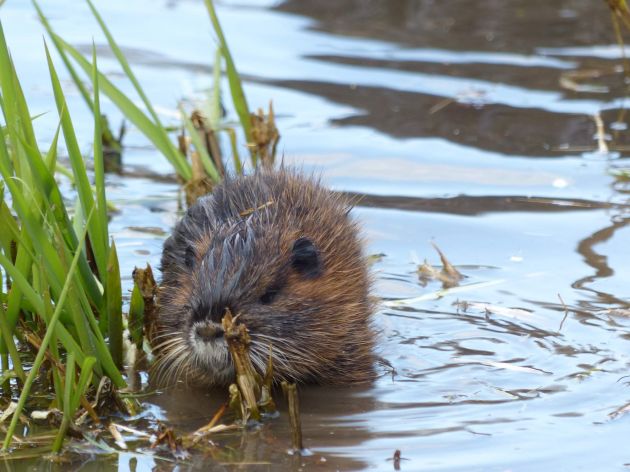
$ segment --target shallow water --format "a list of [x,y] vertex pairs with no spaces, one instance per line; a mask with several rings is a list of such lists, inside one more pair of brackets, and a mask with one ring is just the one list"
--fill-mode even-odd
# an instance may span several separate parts
[[[394,470],[393,451],[402,451],[401,470],[626,470],[630,457],[624,446],[630,418],[612,414],[630,401],[628,384],[630,324],[629,188],[610,173],[630,166],[623,77],[605,3],[588,0],[529,1],[465,0],[459,2],[368,0],[291,0],[283,2],[244,0],[217,6],[239,70],[245,77],[250,106],[264,106],[273,98],[285,160],[321,172],[332,188],[366,195],[354,212],[365,228],[369,254],[386,254],[375,266],[376,294],[386,301],[375,317],[380,333],[379,354],[395,367],[395,375],[384,375],[371,387],[340,389],[305,387],[300,392],[305,445],[314,453],[305,459],[286,454],[290,436],[285,414],[254,433],[219,438],[218,443],[235,448],[232,455],[214,460],[198,456],[176,467],[231,470],[230,462],[246,461],[248,470],[314,469],[319,470]],[[180,98],[201,99],[210,83],[214,46],[201,0],[96,2],[154,103],[171,112]],[[125,140],[125,174],[108,176],[108,196],[120,210],[110,221],[128,286],[133,265],[158,264],[162,242],[177,218],[177,185],[158,177],[170,174],[169,165],[132,129]],[[29,2],[10,0],[0,8],[0,17],[34,114],[53,111],[39,25]],[[94,36],[102,70],[126,87],[84,4],[68,0],[42,2],[56,30],[87,51]],[[217,392],[169,392],[149,398],[145,415],[170,422],[183,432],[207,422],[223,399]],[[433,241],[466,276],[460,289],[439,297],[440,283],[420,284],[415,267],[425,259],[439,264]],[[171,470],[176,466],[148,455],[96,455],[75,463],[84,470]],[[91,136],[91,119],[70,82],[65,83],[76,125],[88,153]],[[53,112],[35,122],[45,145],[57,126]],[[602,116],[609,152],[599,152],[594,114]],[[9,461],[6,470],[27,468],[26,462]],[[121,117],[106,103],[111,122],[116,126]],[[588,70],[600,71],[600,77],[580,78]]]

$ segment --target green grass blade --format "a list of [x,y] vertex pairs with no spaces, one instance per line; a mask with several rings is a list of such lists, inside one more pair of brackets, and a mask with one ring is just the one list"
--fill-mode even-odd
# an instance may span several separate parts
[[[48,48],[45,44],[46,53],[51,81],[58,112],[60,117],[65,141],[71,165],[75,179],[75,184],[81,205],[86,214],[90,214],[95,204],[90,184],[83,159],[69,114],[67,104]],[[101,222],[98,218],[94,218],[88,228],[88,233],[92,246],[95,251],[102,251],[108,241],[103,239],[103,231],[101,227]],[[97,258],[96,263],[98,267],[100,279],[104,281],[106,268],[103,264],[103,261]]]
[[[28,161],[38,193],[42,196],[44,201],[61,229],[69,228],[70,219],[67,214],[63,198],[52,173],[46,163],[43,159],[39,150],[30,147],[27,143],[23,142],[22,144],[25,151],[29,157]],[[74,248],[77,244],[75,233],[66,231],[64,234],[66,242]]]
[[[22,232],[26,235],[28,240],[32,242],[37,253],[42,255],[50,270],[51,275],[55,275],[52,280],[61,291],[61,285],[58,280],[63,280],[64,271],[57,254],[49,238],[41,224],[39,215],[34,216],[39,210],[33,208],[23,195],[22,190],[16,183],[8,167],[9,156],[3,140],[0,140],[0,174],[3,178],[12,195],[13,207],[22,224]],[[20,250],[18,253],[18,266],[22,273],[28,273],[29,268],[23,261],[29,262]],[[21,253],[24,257],[20,260]]]
[[15,248],[13,246],[17,241],[16,235],[19,235],[19,227],[8,206],[4,198],[4,185],[2,181],[0,181],[0,225],[3,229],[0,233],[0,247],[4,252],[5,254],[10,255]]
[[50,173],[54,175],[57,165],[57,152],[58,140],[61,127],[61,123],[59,123],[57,127],[56,131],[51,144],[45,158],[46,165]]
[[[33,288],[27,280],[22,274],[22,271],[11,263],[11,262],[4,254],[0,253],[0,264],[6,272],[11,277],[13,284],[13,289],[19,287],[23,295],[28,301],[37,313],[46,313],[45,305],[42,299]],[[75,352],[82,350],[64,326],[59,325],[57,334],[59,339],[67,350]],[[49,324],[50,320],[45,321]],[[81,357],[80,361],[84,360]]]
[[0,305],[0,331],[6,347],[11,358],[14,372],[21,381],[25,381],[25,377],[19,353],[15,344],[15,341],[12,335],[13,331],[8,324],[5,311],[1,302]]
[[27,110],[24,114],[24,99],[22,94],[22,90],[17,80],[13,63],[6,42],[2,26],[2,22],[0,22],[0,95],[2,95],[2,106],[7,132],[9,138],[8,143],[13,152],[13,159],[11,162],[11,166],[26,185],[32,184],[26,165],[24,156],[19,151],[18,146],[21,135],[30,142],[35,142],[32,131],[30,116]]
[[[43,316],[45,320],[50,320],[54,312],[54,307],[51,299],[49,287],[43,287],[38,291],[43,294],[43,300],[45,307],[45,313]],[[61,372],[57,369],[53,368],[52,370],[53,384],[55,392],[55,397],[58,403],[63,397],[63,384],[61,376]],[[58,330],[55,330],[51,338],[49,349],[54,360],[60,363],[60,359],[57,334]],[[66,352],[77,352],[72,349]],[[43,273],[43,267],[39,270]]]
[[19,269],[13,265],[7,256],[0,252],[0,264],[8,275],[11,277],[13,284],[18,286],[22,291],[24,297],[26,297],[36,310],[40,313],[44,311],[44,306],[41,299]]
[[[192,172],[189,164],[181,153],[169,138],[166,130],[160,127],[151,121],[142,110],[138,107],[107,78],[106,76],[99,72],[98,75],[99,83],[99,87],[120,110],[153,144],[171,163],[179,175],[186,181],[191,178]],[[56,35],[55,35],[64,49],[81,67],[86,74],[90,74],[92,70],[92,65],[76,49]]]
[[[67,273],[47,233],[42,225],[38,210],[30,207],[20,188],[13,179],[8,167],[9,157],[4,141],[0,139],[0,173],[11,193],[14,208],[23,226],[22,228],[23,240],[33,242],[33,248],[44,262],[50,283],[55,292],[60,294],[63,288],[62,283]],[[7,257],[0,253],[0,263],[10,275],[14,283],[14,288],[9,297],[7,319],[15,326],[21,305],[21,296],[26,296],[39,313],[45,313],[42,301],[22,274],[29,274],[31,267],[31,259],[27,251],[20,248],[15,267]],[[59,329],[58,337],[66,347],[80,349],[68,331],[61,325]],[[78,248],[75,252],[75,257],[80,257],[83,253]],[[78,295],[84,295],[81,290]]]
[[69,352],[67,356],[67,360],[65,365],[66,369],[65,374],[64,393],[63,398],[63,405],[62,410],[65,417],[72,412],[70,411],[72,402],[73,392],[75,373],[75,356],[74,352]]
[[238,150],[236,132],[231,128],[225,128],[224,131],[228,134],[232,153],[235,170],[237,174],[243,174],[243,166],[239,154]]
[[89,109],[93,111],[93,104],[87,89],[82,82],[67,55],[59,42],[57,37],[55,36],[51,26],[36,0],[32,0],[32,3],[36,10],[40,21],[51,38],[55,47],[75,84]]
[[251,153],[252,163],[255,167],[257,163],[257,157],[253,149],[250,145],[253,142],[252,135],[250,113],[246,98],[239,75],[232,57],[214,7],[213,0],[204,0],[205,5],[225,59],[226,71],[233,103],[243,129],[247,143]]
[[[36,143],[31,117],[28,111],[25,98],[20,84],[17,78],[16,72],[6,42],[1,21],[0,24],[0,75],[2,79],[3,107],[7,107],[5,119],[11,116],[15,118],[16,130],[20,129],[29,143]],[[10,119],[6,121],[7,126],[11,127]]]
[[77,385],[72,397],[71,402],[71,407],[72,411],[76,411],[80,403],[81,398],[85,393],[88,387],[90,382],[93,375],[93,368],[96,362],[96,358],[92,357],[87,357],[84,361],[81,367],[81,371]]
[[135,282],[134,285],[131,296],[128,317],[128,326],[131,339],[138,349],[141,349],[143,341],[144,313],[144,300],[141,292],[137,284]]
[[[46,352],[66,299],[71,286],[71,282],[78,265],[81,250],[77,250],[74,256],[64,283],[59,299],[56,304],[54,313],[49,323],[47,330],[28,376],[23,386],[16,409],[12,417],[11,422],[7,430],[2,447],[2,451],[7,451],[12,441],[19,418],[30,392],[31,387],[39,372]],[[87,224],[86,229],[83,234],[81,240],[83,246],[87,233]],[[92,214],[87,217],[88,223],[91,218]]]
[[117,367],[122,367],[122,356],[123,352],[122,333],[123,329],[122,318],[122,295],[120,273],[115,243],[112,242],[107,269],[106,296],[109,339],[109,347],[112,358]]
[[130,80],[152,118],[155,124],[162,128],[164,128],[161,123],[158,116],[135,76],[127,60],[111,34],[102,18],[90,0],[86,0],[94,16],[106,37],[110,48],[116,57],[124,72],[128,79]]
[[100,108],[99,85],[96,52],[95,46],[93,43],[92,52],[92,79],[94,98],[93,97],[94,127],[94,142],[93,146],[94,154],[94,181],[96,189],[96,218],[99,222],[99,227],[102,239],[101,243],[101,247],[93,249],[95,256],[98,260],[99,271],[107,266],[109,248],[108,244],[109,240],[106,196],[105,193],[104,161],[102,143],[101,113]]
[[[81,231],[81,225],[74,231],[66,210],[63,199],[53,175],[49,172],[48,168],[44,163],[38,150],[26,149],[30,157],[29,163],[40,192],[43,196],[49,212],[53,215],[56,226],[56,231],[62,236],[58,238],[57,248],[66,246],[72,254],[77,250],[78,244],[76,233]],[[102,298],[86,259],[82,257],[79,264],[79,271],[81,275],[80,283],[88,292],[93,291],[101,298],[96,298],[95,303]],[[82,312],[79,308],[71,311],[77,322],[84,323]],[[80,331],[83,335],[81,344],[88,345],[89,337],[86,331]],[[91,314],[92,310],[88,302],[84,301],[87,308],[85,312]],[[85,294],[82,290],[79,295],[81,302],[85,298]],[[70,305],[77,308],[76,300],[72,300]]]
[[64,385],[63,406],[63,420],[53,443],[52,450],[55,453],[59,452],[62,446],[68,428],[71,422],[74,412],[71,407],[72,403],[75,372],[75,360],[74,353],[70,352],[68,355],[66,365],[66,372]]

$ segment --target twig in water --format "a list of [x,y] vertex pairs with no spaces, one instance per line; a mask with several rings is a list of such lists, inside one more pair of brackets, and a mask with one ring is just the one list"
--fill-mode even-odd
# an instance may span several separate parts
[[598,145],[598,152],[602,154],[608,154],[609,152],[608,146],[606,142],[604,124],[602,119],[599,113],[596,113],[593,117],[595,122],[596,128],[596,133]]
[[297,391],[297,387],[295,383],[290,384],[283,380],[282,385],[283,391],[288,401],[289,415],[292,434],[292,448],[295,453],[299,453],[303,450],[303,446],[301,426],[299,411],[299,401]]

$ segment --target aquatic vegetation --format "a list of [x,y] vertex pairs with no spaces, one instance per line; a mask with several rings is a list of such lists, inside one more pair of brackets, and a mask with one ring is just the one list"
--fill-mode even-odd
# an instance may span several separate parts
[[[13,446],[19,422],[24,420],[24,412],[45,409],[47,418],[59,411],[57,433],[43,446],[56,453],[61,450],[68,430],[83,434],[74,424],[88,416],[98,423],[104,382],[111,381],[109,406],[133,414],[133,397],[121,397],[116,390],[128,386],[121,372],[123,365],[123,330],[127,323],[130,344],[126,347],[135,353],[136,360],[142,358],[144,338],[151,336],[152,321],[155,316],[155,282],[150,268],[136,269],[127,322],[122,313],[121,276],[115,243],[109,240],[99,99],[100,81],[95,52],[90,63],[93,95],[90,99],[94,112],[94,190],[91,185],[53,62],[46,50],[50,76],[60,122],[54,139],[46,153],[40,153],[31,122],[31,116],[0,25],[0,100],[3,122],[0,144],[0,224],[9,230],[0,232],[0,262],[4,284],[0,284],[0,324],[3,391],[18,398],[4,412],[11,418],[2,447],[5,452]],[[243,426],[250,419],[261,420],[260,412],[276,411],[271,395],[272,367],[269,363],[267,375],[261,377],[253,369],[247,351],[247,332],[242,324],[225,326],[237,365],[249,366],[247,372],[237,377]],[[75,202],[66,203],[55,179],[58,137],[62,130],[78,195]],[[178,459],[186,449],[170,427],[159,426],[152,447],[164,447]],[[229,424],[216,424],[221,415],[211,424],[185,439],[187,445],[194,446],[203,437],[232,428]],[[106,429],[119,447],[127,447],[120,430],[129,427],[109,425]],[[30,369],[25,368],[23,350],[31,345],[34,356]],[[34,402],[32,393],[49,392],[50,403]],[[129,375],[130,391],[137,390],[140,381]]]
[[[107,376],[118,389],[127,385],[119,370],[122,356],[122,299],[115,247],[109,238],[100,119],[95,119],[93,156],[95,192],[92,188],[55,67],[46,48],[49,74],[60,124],[46,154],[40,152],[31,121],[31,116],[0,23],[0,104],[2,111],[4,133],[0,143],[0,224],[3,228],[0,237],[0,264],[4,272],[6,292],[0,293],[0,329],[2,336],[0,347],[3,377],[2,388],[6,394],[20,396],[2,445],[4,451],[11,447],[18,422],[31,397],[31,388],[37,377],[54,393],[50,407],[63,411],[63,419],[53,446],[54,451],[60,450],[66,432],[73,422],[79,408],[92,409],[87,399],[100,380]],[[62,131],[78,197],[71,208],[65,202],[55,177],[58,137]],[[94,116],[100,118],[99,83],[95,54],[91,67]],[[27,374],[21,351],[29,348],[37,353]]]
[[[225,132],[229,138],[235,172],[244,171],[237,147],[237,132],[222,122],[220,96],[221,64],[225,61],[228,80],[253,165],[272,166],[279,137],[271,105],[268,113],[250,114],[240,80],[211,2],[205,2],[220,43],[215,56],[214,84],[207,115],[195,110],[189,115],[181,105],[182,129],[189,137],[180,136],[177,147],[169,134],[172,130],[164,125],[142,88],[123,53],[92,3],[86,0],[124,74],[142,101],[143,109],[138,106],[98,70],[95,49],[89,59],[54,32],[36,1],[32,0],[39,17],[94,119],[93,174],[92,186],[49,50],[45,50],[60,124],[48,151],[41,154],[31,123],[31,117],[0,26],[0,103],[4,120],[0,145],[0,223],[10,231],[0,233],[0,263],[7,293],[0,287],[0,354],[2,361],[2,390],[19,397],[4,410],[11,421],[4,438],[3,451],[11,447],[24,411],[45,408],[47,418],[57,417],[58,433],[41,444],[59,453],[69,430],[83,435],[76,425],[88,416],[99,423],[98,407],[106,396],[115,407],[131,414],[135,400],[118,395],[117,389],[129,386],[129,391],[137,391],[141,384],[136,372],[130,372],[126,380],[122,374],[123,367],[133,367],[145,359],[144,337],[150,339],[155,315],[155,283],[150,267],[135,270],[128,317],[123,316],[121,277],[116,247],[108,232],[108,204],[105,192],[106,153],[118,164],[124,127],[116,139],[100,109],[99,93],[103,92],[170,162],[187,192],[188,204],[223,178],[226,172],[217,132]],[[247,353],[247,334],[244,326],[233,324],[228,331],[235,334],[229,338],[236,364],[248,367],[233,386],[232,401],[244,426],[250,418],[259,422],[262,413],[276,411],[271,392],[272,364],[264,377],[254,371]],[[164,448],[177,458],[205,436],[230,429],[234,425],[216,424],[223,414],[220,410],[210,424],[182,440],[170,428],[158,424],[152,448]],[[56,173],[69,179],[79,194],[75,202],[66,203],[55,178]],[[109,424],[96,429],[109,434],[121,449],[128,448],[121,433],[130,426]],[[61,131],[68,151],[70,170],[57,163],[57,143]],[[32,391],[50,390],[50,404],[32,403]],[[29,345],[36,353],[29,371],[23,365],[26,358],[21,351]],[[129,337],[126,349],[131,366],[123,366],[125,326]],[[91,92],[80,76],[80,71],[90,78]],[[109,395],[102,393],[110,378]],[[295,385],[290,400],[296,405]],[[44,386],[34,383],[45,377]]]
[[622,53],[623,61],[624,73],[626,77],[630,76],[630,66],[629,66],[625,51],[625,46],[622,29],[622,25],[626,30],[630,30],[630,9],[627,4],[626,0],[605,0],[611,12],[611,20],[615,37]]
[[447,289],[458,286],[460,281],[465,277],[454,267],[435,243],[431,243],[442,261],[442,268],[439,270],[428,263],[427,259],[418,267],[417,271],[420,282],[425,287],[430,280],[437,280],[441,282],[443,289]]
[[[244,169],[238,150],[237,135],[232,126],[222,121],[220,88],[222,64],[225,63],[225,71],[231,94],[233,106],[238,116],[249,154],[252,168],[258,165],[272,166],[275,159],[276,149],[279,138],[271,105],[266,115],[260,110],[255,114],[250,112],[240,78],[211,0],[204,1],[219,44],[217,48],[213,65],[213,90],[209,97],[208,116],[198,110],[187,112],[183,106],[179,106],[183,130],[188,136],[180,135],[177,146],[170,135],[172,129],[163,124],[135,75],[127,59],[102,18],[90,0],[86,0],[124,74],[141,100],[146,112],[139,107],[105,76],[99,73],[102,90],[127,118],[169,161],[183,183],[189,204],[199,196],[208,192],[225,174],[225,165],[217,132],[226,133],[229,139],[234,171],[241,174]],[[72,61],[76,63],[84,73],[89,74],[93,64],[53,30],[36,0],[32,0],[40,19],[61,57],[72,79],[90,110],[95,113],[92,101]],[[104,134],[110,144],[112,133],[108,132]],[[113,149],[121,143],[113,138]]]

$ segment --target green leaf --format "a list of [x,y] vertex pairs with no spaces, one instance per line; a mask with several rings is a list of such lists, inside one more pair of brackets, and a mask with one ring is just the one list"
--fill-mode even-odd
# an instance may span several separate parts
[[94,121],[94,142],[93,146],[94,152],[94,178],[96,190],[96,218],[99,222],[99,227],[101,239],[99,248],[93,248],[99,271],[101,277],[101,281],[105,280],[105,271],[100,271],[106,268],[108,257],[109,248],[108,243],[109,239],[108,226],[107,205],[105,191],[104,162],[102,144],[102,135],[98,72],[97,65],[96,50],[93,43],[92,52],[92,81],[94,93],[93,105]]
[[[185,180],[189,180],[191,176],[191,171],[190,166],[186,161],[184,157],[171,141],[168,136],[166,130],[155,124],[123,93],[103,74],[99,72],[98,76],[100,84],[100,88],[121,111],[154,145],[171,163],[179,175]],[[92,68],[91,64],[74,48],[54,33],[52,33],[59,41],[64,50],[68,52],[72,57],[87,74],[91,73]]]
[[[23,386],[16,409],[6,433],[2,448],[3,451],[7,451],[12,441],[16,426],[27,399],[30,394],[30,390],[35,379],[39,373],[46,352],[63,307],[72,284],[71,283],[78,265],[79,257],[81,252],[79,249],[74,256],[64,283],[60,296],[49,324],[31,369]],[[81,239],[83,243],[87,234],[87,224]],[[92,215],[91,213],[88,217],[88,222]]]
[[128,316],[128,326],[132,342],[140,349],[141,349],[143,341],[144,311],[144,300],[141,291],[136,283],[135,283],[132,291]]
[[63,406],[62,411],[63,409],[64,416],[71,416],[73,412],[72,412],[71,408],[73,395],[74,386],[75,370],[75,355],[72,351],[67,354],[67,361],[65,365],[65,380],[64,387]]
[[89,109],[93,112],[93,104],[87,89],[82,82],[67,55],[59,43],[58,39],[54,34],[51,26],[36,0],[31,0],[37,12],[40,21],[51,38],[63,62],[66,67],[85,102]]
[[[64,136],[69,157],[75,180],[75,184],[81,205],[87,215],[91,213],[95,204],[89,180],[88,179],[84,161],[78,143],[58,77],[47,46],[45,46],[46,53],[51,80],[58,111],[61,121]],[[103,229],[101,226],[101,222],[98,218],[94,218],[89,226],[89,238],[93,249],[99,251],[103,251],[107,244],[107,240],[103,238]],[[105,269],[103,258],[97,258],[96,263],[102,265],[98,267],[101,280],[104,280]]]
[[71,403],[71,409],[73,412],[76,411],[80,403],[81,397],[84,396],[93,375],[93,368],[96,362],[96,358],[92,357],[86,357],[82,364],[81,369],[79,380],[72,396]]
[[110,48],[118,60],[125,74],[131,82],[153,119],[154,123],[163,129],[163,127],[156,112],[155,112],[151,103],[147,97],[135,76],[126,58],[112,36],[102,18],[90,0],[86,0],[93,14],[106,37]]
[[211,20],[214,29],[217,36],[226,65],[226,71],[233,103],[240,120],[250,152],[253,166],[255,167],[257,163],[257,157],[253,149],[250,145],[253,141],[252,137],[250,112],[240,78],[234,62],[213,4],[213,0],[204,0],[205,5]]
[[112,358],[117,367],[122,367],[122,333],[123,329],[122,318],[122,295],[120,273],[115,243],[111,243],[110,255],[107,268],[107,280],[105,293],[107,301],[107,312],[109,339],[109,347]]

